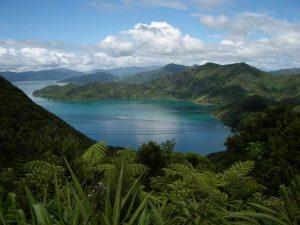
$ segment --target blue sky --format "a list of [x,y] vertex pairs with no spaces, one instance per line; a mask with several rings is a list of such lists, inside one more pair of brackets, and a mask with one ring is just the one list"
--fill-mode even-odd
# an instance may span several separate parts
[[202,64],[209,61],[224,64],[244,61],[254,66],[265,69],[300,67],[300,0],[176,0],[114,0],[110,1],[94,0],[0,0],[0,70],[13,70],[17,71],[56,68],[70,68],[84,71],[97,68],[108,68],[132,65],[162,64],[172,62],[186,64]]

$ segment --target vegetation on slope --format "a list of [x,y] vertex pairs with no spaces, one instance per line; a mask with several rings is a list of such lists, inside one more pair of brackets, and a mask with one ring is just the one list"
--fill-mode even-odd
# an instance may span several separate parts
[[195,101],[201,103],[213,103],[222,104],[231,103],[253,95],[258,95],[273,100],[284,100],[292,97],[299,96],[300,90],[300,76],[292,76],[276,77],[243,63],[232,64],[223,66],[211,63],[208,63],[202,66],[194,66],[186,69],[174,75],[169,75],[138,85],[120,83],[118,84],[109,84],[101,85],[97,84],[93,85],[87,85],[80,87],[76,86],[58,87],[47,87],[35,92],[34,95],[42,97],[57,99],[109,99],[114,98],[127,99],[131,98],[172,99],[186,100]]
[[263,112],[252,114],[244,119],[238,127],[238,133],[228,138],[225,143],[228,152],[238,153],[244,155],[249,159],[255,160],[256,162],[254,173],[258,180],[267,187],[269,192],[277,192],[276,188],[282,183],[287,184],[290,174],[295,173],[299,173],[300,169],[300,157],[299,153],[300,139],[300,113],[295,111],[291,106],[283,105],[277,105],[267,109]]
[[247,97],[240,100],[220,107],[212,113],[216,116],[216,117],[220,119],[227,125],[233,128],[237,128],[239,124],[240,126],[241,121],[247,117],[251,114],[257,112],[261,112],[263,111],[273,104],[275,104],[276,103],[264,97],[262,97],[258,95],[252,95],[254,96]]
[[60,83],[68,83],[79,84],[98,83],[102,83],[115,82],[119,80],[120,78],[117,76],[110,74],[102,72],[98,72],[98,73],[89,74],[73,77],[65,79],[59,80]]
[[[30,176],[32,180],[21,179],[18,183],[20,189],[23,185],[24,192],[10,193],[0,199],[0,220],[2,224],[87,224],[91,225],[102,224],[130,224],[135,225],[142,224],[157,225],[169,224],[180,225],[211,224],[259,224],[290,225],[299,223],[299,212],[300,182],[299,177],[291,178],[289,186],[281,185],[279,196],[267,196],[262,193],[264,187],[256,181],[256,178],[250,175],[255,165],[254,161],[237,162],[221,172],[215,172],[209,168],[209,161],[195,155],[191,164],[189,156],[184,154],[173,153],[171,149],[163,147],[166,143],[160,145],[153,143],[143,144],[136,155],[135,151],[126,150],[120,151],[113,157],[106,157],[107,147],[101,143],[97,143],[80,156],[78,166],[74,172],[66,161],[66,168],[70,176],[64,179],[63,175],[55,172],[50,174],[54,177],[54,183],[49,179],[37,179],[39,174],[47,169],[48,162],[32,161],[25,178]],[[144,178],[149,176],[149,171],[158,166],[154,163],[158,160],[163,161],[163,168],[156,170],[156,174],[145,181],[150,181],[148,191],[143,186]],[[156,157],[149,158],[148,167],[140,163],[141,155],[145,156],[151,154]],[[84,175],[80,177],[80,171],[92,175],[87,179]],[[2,179],[6,175],[1,173]],[[49,188],[53,192],[46,192]],[[32,185],[33,182],[40,185]],[[36,193],[45,193],[40,195]]]
[[145,90],[143,86],[132,84],[121,84],[117,82],[112,83],[102,83],[82,85],[70,84],[63,86],[53,85],[45,87],[44,89],[38,90],[33,93],[34,95],[51,99],[58,99],[62,100],[69,99],[75,100],[104,99],[137,99],[150,98],[151,96]]
[[4,166],[14,160],[22,160],[45,159],[44,158],[64,155],[70,159],[74,159],[77,155],[82,153],[84,149],[91,145],[93,141],[71,127],[53,114],[47,111],[30,100],[22,91],[15,87],[2,77],[0,77],[0,161],[0,165]]

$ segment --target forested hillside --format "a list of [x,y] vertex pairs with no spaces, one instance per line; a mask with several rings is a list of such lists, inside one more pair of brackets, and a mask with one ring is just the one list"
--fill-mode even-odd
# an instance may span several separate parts
[[284,76],[274,77],[267,73],[243,63],[225,65],[221,65],[210,63],[200,66],[195,66],[187,68],[183,71],[172,75],[167,75],[157,79],[141,84],[109,84],[101,85],[97,84],[93,85],[77,86],[64,86],[60,87],[56,86],[47,87],[34,93],[35,96],[57,99],[135,99],[139,98],[160,99],[174,99],[194,101],[200,103],[207,103],[222,104],[231,103],[253,95],[258,95],[266,98],[270,100],[283,100],[298,96],[300,93],[300,76]]
[[74,159],[77,155],[82,153],[85,149],[94,143],[94,142],[82,134],[54,115],[32,101],[20,90],[0,76],[0,161],[0,166],[9,165],[13,161],[22,160],[26,161],[36,159],[44,159],[48,157],[59,156],[64,155],[70,159]]

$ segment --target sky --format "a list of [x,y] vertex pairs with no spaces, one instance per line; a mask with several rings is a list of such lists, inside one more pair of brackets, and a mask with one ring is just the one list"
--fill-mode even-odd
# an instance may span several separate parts
[[0,71],[21,71],[64,68],[86,71],[102,68],[111,68],[129,66],[163,65],[170,63],[175,63],[187,65],[202,64],[209,62],[224,64],[244,62],[264,70],[274,70],[284,68],[300,68],[300,0],[109,0],[0,0]]

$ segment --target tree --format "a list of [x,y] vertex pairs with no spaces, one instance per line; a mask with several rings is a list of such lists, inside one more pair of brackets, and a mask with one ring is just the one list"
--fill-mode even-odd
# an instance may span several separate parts
[[250,158],[256,160],[256,166],[255,173],[259,181],[271,190],[276,191],[280,184],[288,184],[290,179],[290,174],[299,172],[300,170],[300,117],[300,113],[294,111],[290,106],[282,105],[270,108],[264,112],[256,114],[244,120],[239,128],[239,133],[227,139],[225,144],[227,147],[227,151],[246,154]]
[[172,154],[175,144],[174,140],[167,140],[167,141],[160,144],[160,145],[153,141],[150,141],[146,144],[142,144],[142,145],[137,152],[137,162],[145,165],[149,167],[149,177],[152,177],[158,175],[159,171],[166,166]]

